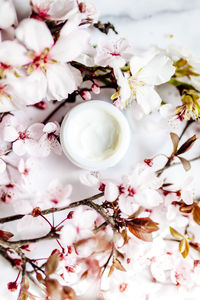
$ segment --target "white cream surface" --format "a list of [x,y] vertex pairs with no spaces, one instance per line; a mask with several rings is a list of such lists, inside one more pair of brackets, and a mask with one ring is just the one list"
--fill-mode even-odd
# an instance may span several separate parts
[[72,151],[83,158],[92,161],[100,161],[104,160],[114,154],[119,142],[121,134],[120,126],[118,122],[115,117],[110,114],[103,109],[97,108],[94,107],[79,111],[76,115],[69,119],[67,134],[68,143]]

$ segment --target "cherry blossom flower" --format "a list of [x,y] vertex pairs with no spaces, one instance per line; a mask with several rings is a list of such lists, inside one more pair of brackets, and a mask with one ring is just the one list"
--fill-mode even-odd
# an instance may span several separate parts
[[[41,79],[41,89],[42,88],[44,80],[46,81],[46,92],[43,96],[50,100],[52,99],[61,100],[67,97],[68,93],[72,93],[77,87],[80,84],[81,80],[80,72],[76,69],[65,63],[76,59],[82,51],[87,43],[88,37],[88,33],[84,30],[76,28],[75,30],[71,24],[66,23],[61,30],[59,39],[55,43],[49,30],[45,23],[34,19],[24,19],[19,25],[16,30],[16,38],[25,45],[29,51],[28,54],[32,61],[27,66],[27,70],[28,74],[34,73],[37,74],[38,79]],[[37,35],[39,31],[41,35]],[[38,102],[38,100],[34,102]]]
[[97,52],[95,58],[95,64],[106,67],[106,66],[110,66],[116,68],[116,67],[120,68],[123,67],[128,60],[131,56],[131,48],[127,40],[123,38],[121,38],[113,40],[107,38],[102,38],[98,40]]
[[133,170],[131,174],[127,176],[125,176],[123,182],[121,186],[122,189],[122,193],[119,197],[119,206],[121,210],[124,214],[130,215],[135,212],[138,208],[140,206],[150,209],[159,205],[163,200],[161,195],[158,189],[162,186],[162,180],[157,177],[150,167],[144,164],[138,164]]
[[72,186],[69,184],[68,184],[63,187],[58,181],[59,180],[54,180],[50,182],[48,187],[46,191],[40,195],[38,197],[39,201],[35,204],[37,204],[37,206],[46,208],[47,207],[62,207],[67,206],[70,202],[69,196],[70,198],[72,191]]
[[95,211],[86,209],[81,207],[78,207],[74,212],[72,218],[68,220],[67,221],[65,225],[61,231],[61,240],[63,244],[64,245],[68,246],[72,245],[75,241],[77,241],[81,239],[89,238],[89,237],[93,236],[92,230],[94,229],[94,222],[97,218],[97,214]]
[[60,131],[60,127],[58,123],[56,122],[48,122],[43,128],[43,133],[40,139],[39,140],[39,153],[41,153],[43,157],[44,156],[48,156],[52,150],[56,154],[60,155],[62,153],[62,149],[60,144],[58,140],[58,138]]
[[31,5],[34,12],[42,19],[54,20],[55,21],[65,20],[69,18],[74,14],[77,13],[78,9],[76,1],[72,0],[58,0],[54,1],[42,0],[31,0]]
[[165,55],[157,49],[153,48],[139,56],[133,56],[130,61],[130,68],[131,76],[126,75],[124,77],[119,70],[115,73],[117,77],[119,86],[120,86],[120,91],[113,95],[111,99],[117,99],[120,95],[120,100],[121,104],[125,107],[132,102],[133,99],[136,99],[138,105],[139,105],[138,109],[142,110],[145,114],[149,114],[149,113],[158,109],[162,101],[162,100],[156,91],[155,92],[154,86],[162,84],[168,81],[174,73],[175,69],[172,64],[172,61]]

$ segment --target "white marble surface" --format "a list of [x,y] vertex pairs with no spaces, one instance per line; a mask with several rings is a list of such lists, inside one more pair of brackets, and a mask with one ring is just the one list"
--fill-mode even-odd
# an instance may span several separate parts
[[[200,0],[108,0],[94,0],[101,13],[100,19],[103,21],[110,21],[115,25],[121,36],[128,38],[136,49],[144,49],[152,45],[157,45],[161,47],[165,47],[170,44],[176,44],[189,47],[195,52],[198,53],[200,46],[199,30],[200,26]],[[114,174],[117,179],[133,165],[137,162],[158,153],[162,152],[167,153],[171,147],[168,136],[169,130],[167,126],[165,132],[159,128],[159,119],[155,120],[152,126],[143,127],[140,123],[135,124],[132,134],[132,141],[127,154],[125,158],[115,167],[103,172],[104,176],[110,177]],[[95,190],[82,186],[79,181],[79,175],[85,172],[71,164],[64,155],[60,156],[51,155],[49,158],[43,160],[41,163],[40,171],[35,179],[32,187],[33,193],[36,186],[44,190],[51,179],[57,178],[65,184],[69,183],[73,184],[74,188],[72,196],[72,200],[80,199],[93,194]],[[31,108],[27,110],[32,121],[35,120],[41,121],[54,105],[50,105],[48,111],[41,111]],[[25,15],[29,12],[28,0],[14,0],[17,6],[18,13],[21,17]],[[71,105],[67,104],[63,110],[54,119],[60,120],[65,113],[70,109]],[[191,296],[186,294],[186,298],[180,298],[180,300],[198,300],[199,296]],[[6,207],[2,206],[0,214],[5,215],[6,211]],[[108,98],[109,94],[101,94],[102,99]],[[0,297],[3,300],[14,300],[11,295],[9,299]],[[200,164],[196,161],[196,169]],[[198,142],[196,147],[200,147]],[[162,292],[165,293],[165,287]],[[162,297],[158,300],[164,299]]]

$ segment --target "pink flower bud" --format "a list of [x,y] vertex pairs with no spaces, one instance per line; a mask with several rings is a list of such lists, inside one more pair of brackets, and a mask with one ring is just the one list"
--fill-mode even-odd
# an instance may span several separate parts
[[12,292],[16,290],[17,290],[18,286],[17,282],[15,280],[14,282],[10,282],[7,284],[8,290],[12,291]]
[[153,159],[145,159],[144,162],[150,167],[154,166],[153,165]]
[[83,92],[82,90],[80,94],[83,99],[84,100],[88,100],[86,101],[91,100],[91,95],[89,91],[85,90],[83,90]]
[[92,92],[95,94],[99,94],[100,92],[100,86],[94,83],[93,83],[91,87]]
[[37,108],[43,110],[47,108],[48,106],[47,102],[43,101],[41,101],[33,105]]
[[82,1],[79,5],[79,11],[82,13],[86,13],[86,4],[83,2]]

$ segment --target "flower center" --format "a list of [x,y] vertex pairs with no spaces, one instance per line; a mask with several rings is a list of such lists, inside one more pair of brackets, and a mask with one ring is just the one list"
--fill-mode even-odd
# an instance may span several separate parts
[[45,48],[41,53],[42,54],[38,55],[33,51],[29,51],[28,54],[29,57],[32,58],[32,62],[28,65],[27,72],[29,74],[30,74],[38,68],[40,68],[45,74],[48,63],[49,64],[57,63],[57,61],[53,59],[51,59],[49,53],[50,49],[49,48]]

